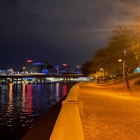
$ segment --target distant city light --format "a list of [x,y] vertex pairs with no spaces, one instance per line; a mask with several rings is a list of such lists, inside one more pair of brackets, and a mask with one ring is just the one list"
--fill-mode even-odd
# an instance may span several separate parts
[[53,67],[57,68],[62,67],[60,65],[56,65]]
[[27,60],[28,63],[33,61],[31,60]]
[[63,66],[67,66],[67,64],[63,64]]

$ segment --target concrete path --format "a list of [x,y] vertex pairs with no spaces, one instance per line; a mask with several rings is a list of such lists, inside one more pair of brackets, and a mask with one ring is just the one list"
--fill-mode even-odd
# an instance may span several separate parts
[[79,97],[83,102],[83,115],[81,115],[81,119],[83,127],[84,134],[85,140],[140,140],[140,98],[132,95],[129,94],[131,93],[125,94],[119,93],[117,89],[116,92],[111,92],[101,86],[86,84],[82,83],[84,84],[80,84],[80,97]]

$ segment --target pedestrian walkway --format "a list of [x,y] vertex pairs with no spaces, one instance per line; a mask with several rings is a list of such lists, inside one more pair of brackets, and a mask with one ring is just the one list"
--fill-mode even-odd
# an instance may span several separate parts
[[[79,87],[80,94],[78,94],[78,98],[83,101],[83,113],[80,115],[84,134],[84,139],[87,140],[139,140],[140,134],[140,90],[139,86],[136,86],[132,87],[132,93],[131,93],[127,90],[123,84],[97,84],[90,82],[92,83],[84,83],[76,84],[80,86]],[[62,105],[62,101],[67,97],[65,97],[59,101],[47,114],[42,117],[39,121],[22,139],[23,140],[49,140],[51,134]]]
[[140,99],[137,92],[132,94],[128,92],[124,86],[118,85],[101,85],[90,83],[81,83],[79,87],[80,87],[80,93],[79,97],[83,102],[83,115],[81,115],[81,120],[83,128],[85,140],[139,140],[140,136]]

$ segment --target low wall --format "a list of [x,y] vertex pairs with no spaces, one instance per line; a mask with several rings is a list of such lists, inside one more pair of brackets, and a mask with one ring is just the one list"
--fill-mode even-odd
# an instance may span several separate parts
[[80,86],[77,85],[73,86],[68,94],[68,95],[64,101],[62,102],[62,106],[59,114],[57,119],[53,130],[51,135],[50,140],[84,140],[84,136],[81,122],[80,113],[82,114],[83,106],[83,102],[79,100],[78,99],[79,91],[79,87]]
[[38,122],[30,129],[28,133],[25,134],[21,140],[49,140],[50,137],[52,133],[54,126],[59,114],[60,110],[61,110],[62,102],[63,101],[66,99],[66,96],[59,100],[49,111],[48,109],[47,113],[43,116],[42,116]]

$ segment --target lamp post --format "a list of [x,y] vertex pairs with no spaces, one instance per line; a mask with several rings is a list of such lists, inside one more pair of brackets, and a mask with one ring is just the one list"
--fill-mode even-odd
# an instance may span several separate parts
[[103,82],[104,80],[104,69],[102,68],[99,69],[103,71]]
[[59,74],[59,68],[57,68],[57,74]]
[[123,81],[125,84],[125,64],[124,60],[120,59],[117,61],[122,62],[123,74]]

